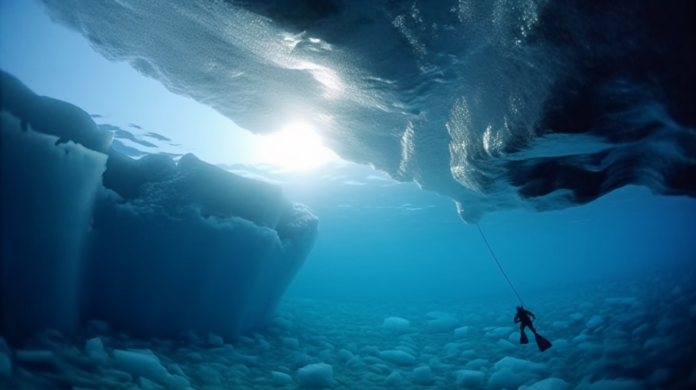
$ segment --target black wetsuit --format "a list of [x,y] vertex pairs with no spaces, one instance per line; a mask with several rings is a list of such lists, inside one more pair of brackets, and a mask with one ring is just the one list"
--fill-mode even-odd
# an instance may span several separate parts
[[536,334],[536,332],[532,324],[532,322],[529,316],[535,318],[535,315],[529,311],[525,310],[522,310],[517,312],[516,316],[514,318],[514,323],[521,322],[520,328],[523,332],[525,327],[529,327],[532,332]]

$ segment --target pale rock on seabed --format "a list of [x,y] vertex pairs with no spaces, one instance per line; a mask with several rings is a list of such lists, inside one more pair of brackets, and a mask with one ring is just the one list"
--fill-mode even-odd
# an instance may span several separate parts
[[190,332],[177,340],[138,340],[111,330],[105,322],[93,321],[86,325],[78,337],[67,338],[56,331],[44,331],[22,346],[11,350],[4,341],[0,341],[0,384],[3,389],[196,389],[200,390],[329,388],[338,389],[428,389],[611,390],[696,388],[696,337],[693,331],[696,318],[696,288],[692,270],[623,281],[580,286],[533,297],[533,310],[538,315],[537,330],[555,344],[548,352],[539,352],[530,333],[530,345],[519,346],[519,332],[512,322],[514,300],[457,299],[447,302],[353,303],[284,298],[272,326],[230,342],[215,334],[199,335]]

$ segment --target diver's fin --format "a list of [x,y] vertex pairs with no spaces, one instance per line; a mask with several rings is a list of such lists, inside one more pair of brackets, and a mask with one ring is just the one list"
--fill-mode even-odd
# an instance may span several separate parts
[[535,332],[535,336],[537,344],[539,348],[542,352],[553,346],[552,345],[551,342],[536,333]]
[[528,339],[526,333],[523,331],[521,331],[520,345],[521,344],[528,344]]

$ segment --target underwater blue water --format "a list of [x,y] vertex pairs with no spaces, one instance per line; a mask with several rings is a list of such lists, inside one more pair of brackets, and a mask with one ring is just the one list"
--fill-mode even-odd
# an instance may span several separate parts
[[[5,389],[404,389],[577,390],[696,389],[696,142],[694,102],[692,3],[499,1],[386,2],[326,0],[171,2],[59,0],[25,1],[0,0],[0,115],[2,254],[0,265],[0,388]],[[307,122],[342,159],[300,171],[259,161],[253,133],[268,133],[295,121]],[[525,345],[513,317],[521,303],[536,316],[533,327],[554,346],[542,352],[529,328]]]
[[[286,195],[309,206],[320,219],[319,238],[287,294],[301,297],[388,301],[430,299],[451,299],[479,294],[498,294],[515,299],[484,243],[475,225],[462,224],[450,199],[420,190],[413,184],[365,180],[371,173],[369,168],[356,169],[352,176],[334,181],[327,179],[286,186]],[[590,280],[618,278],[649,274],[656,270],[684,267],[693,268],[696,250],[692,240],[696,235],[696,202],[687,197],[664,197],[653,195],[646,188],[628,187],[612,193],[588,205],[550,212],[504,211],[488,215],[479,223],[494,251],[518,290],[538,294],[548,287],[575,286]],[[353,170],[343,169],[329,174],[339,177]],[[350,180],[366,184],[358,186],[344,183]]]

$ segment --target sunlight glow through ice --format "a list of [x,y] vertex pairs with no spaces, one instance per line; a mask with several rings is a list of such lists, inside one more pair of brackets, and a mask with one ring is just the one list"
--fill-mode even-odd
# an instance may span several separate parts
[[299,122],[288,125],[280,132],[261,137],[261,144],[259,152],[261,160],[280,167],[287,170],[305,170],[319,166],[340,159],[334,152],[323,146],[322,142],[319,136],[315,133],[311,127],[304,123]]

